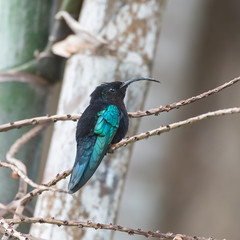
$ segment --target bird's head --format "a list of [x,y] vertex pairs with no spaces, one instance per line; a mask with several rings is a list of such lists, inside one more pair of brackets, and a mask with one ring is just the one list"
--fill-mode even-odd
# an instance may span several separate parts
[[124,82],[120,82],[118,81],[114,82],[104,83],[99,86],[92,92],[91,97],[91,102],[95,101],[96,100],[109,100],[113,102],[119,101],[123,101],[128,86],[132,83],[138,81],[142,81],[142,80],[158,82],[159,84],[159,81],[152,78],[137,78],[129,80],[128,80]]

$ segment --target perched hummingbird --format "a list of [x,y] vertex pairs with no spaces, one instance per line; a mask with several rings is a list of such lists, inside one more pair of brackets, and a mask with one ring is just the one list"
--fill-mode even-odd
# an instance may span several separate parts
[[109,146],[118,142],[124,138],[127,132],[129,123],[128,115],[123,101],[124,99],[127,87],[132,83],[136,81],[144,80],[158,82],[157,80],[150,78],[136,78],[123,82],[114,82],[104,83],[99,86],[92,92],[91,97],[90,104],[83,113],[77,124],[76,138],[77,144],[77,152],[73,169],[68,187],[69,190],[73,193],[80,189],[91,177],[98,167],[107,151]]

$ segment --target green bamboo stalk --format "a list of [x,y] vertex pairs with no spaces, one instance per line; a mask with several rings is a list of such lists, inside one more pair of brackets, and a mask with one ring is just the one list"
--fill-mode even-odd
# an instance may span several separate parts
[[[49,90],[50,86],[46,80],[41,78],[37,78],[33,75],[26,74],[2,74],[7,70],[24,64],[34,59],[34,52],[43,50],[47,43],[48,39],[51,11],[53,4],[53,0],[9,0],[11,1],[0,0],[0,47],[1,45],[0,56],[0,124],[18,119],[22,119],[38,115],[46,114],[46,109],[48,101]],[[41,152],[42,137],[38,136],[20,150],[16,157],[20,159],[26,164],[29,175],[35,182],[37,178]],[[0,202],[6,204],[13,200],[18,190],[19,180],[11,178],[11,171],[0,168]],[[29,130],[29,128],[27,128],[0,134],[0,160],[5,161],[5,155],[11,146],[21,135]],[[24,226],[21,230],[27,232],[29,227]]]
[[47,42],[48,37],[49,25],[49,18],[51,13],[51,9],[53,1],[51,0],[37,0],[33,1],[29,0],[9,0],[11,1],[0,0],[0,14],[1,18],[0,25],[0,44],[1,48],[0,61],[0,70],[11,68],[15,66],[20,65],[32,59],[33,59],[33,54],[35,50],[43,50]]
[[[10,122],[16,119],[22,119],[34,116],[41,115],[46,113],[46,105],[49,86],[40,86],[39,84],[25,83],[17,81],[0,81],[0,123]],[[36,181],[37,177],[40,156],[41,144],[41,136],[34,139],[20,150],[16,157],[22,160],[28,167],[29,176]],[[11,178],[11,172],[4,169],[0,168],[0,202],[5,204],[13,200],[18,188],[18,180]],[[0,159],[4,161],[7,152],[12,144],[24,133],[30,129],[28,128],[22,128],[15,131],[11,131],[7,133],[0,133]]]

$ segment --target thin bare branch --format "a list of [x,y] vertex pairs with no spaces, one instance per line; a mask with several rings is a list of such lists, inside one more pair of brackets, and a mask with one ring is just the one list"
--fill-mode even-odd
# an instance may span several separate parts
[[[240,81],[240,77],[237,77],[228,82],[213,89],[193,97],[173,103],[169,105],[163,106],[161,106],[144,111],[131,112],[129,113],[128,114],[130,118],[135,118],[153,115],[157,115],[161,112],[167,112],[173,109],[177,109],[178,108],[194,102],[213,94],[219,92],[224,89],[231,86],[236,83]],[[49,123],[53,123],[59,121],[69,121],[67,120],[77,121],[81,116],[81,114],[72,115],[70,114],[65,114],[67,115],[62,115],[44,116],[12,122],[0,125],[0,132],[8,131],[12,129],[18,129],[24,126],[42,124]]]
[[62,173],[58,173],[55,178],[50,181],[46,184],[43,185],[49,187],[50,187],[57,184],[57,182],[58,182],[63,179],[64,179],[71,174],[72,170],[72,168],[68,170],[67,170]]
[[[57,184],[60,180],[64,179],[69,175],[71,174],[72,168],[60,174],[57,174],[55,178],[50,181],[46,184],[44,184],[44,187],[38,188],[33,189],[32,191],[28,193],[23,197],[21,199],[20,198],[21,204],[25,205],[26,204],[30,201],[36,196],[41,194],[43,192],[48,191],[52,191],[51,188],[51,186],[53,186]],[[60,192],[66,193],[70,194],[70,192],[62,190],[57,190]]]
[[27,142],[38,134],[44,127],[44,125],[40,125],[30,130],[26,133],[24,134],[18,139],[16,141],[10,148],[6,155],[6,160],[12,165],[17,167],[17,172],[13,172],[13,175],[15,175],[19,173],[19,176],[21,176],[19,183],[19,187],[18,194],[20,194],[22,196],[26,194],[27,192],[27,183],[32,186],[35,187],[36,184],[30,179],[27,176],[27,170],[25,164],[21,161],[17,159],[14,157],[15,155],[23,145],[27,143]]
[[32,218],[24,217],[18,220],[11,219],[5,220],[9,223],[13,224],[30,223],[52,224],[59,226],[71,226],[81,228],[87,228],[102,229],[116,231],[124,232],[129,234],[130,235],[141,235],[147,237],[153,237],[158,238],[164,240],[164,239],[175,240],[217,240],[213,238],[198,237],[194,236],[189,236],[182,234],[166,233],[162,233],[159,231],[144,231],[140,229],[135,229],[118,225],[109,224],[95,223],[91,221],[84,222],[80,221],[64,220],[60,220],[53,218]]
[[[14,157],[21,147],[38,134],[45,126],[46,125],[39,125],[29,131],[21,136],[11,147],[9,151],[7,152],[6,157],[6,158],[9,163],[0,162],[0,166],[3,166],[9,168],[13,170],[13,175],[17,175],[20,176],[19,186],[18,191],[14,200],[7,205],[1,212],[5,215],[14,210],[14,219],[18,219],[21,215],[25,207],[25,205],[21,199],[23,197],[27,194],[27,184],[28,184],[37,189],[41,189],[46,190],[65,192],[65,191],[52,188],[47,186],[39,185],[35,183],[30,179],[28,178],[27,173],[26,165],[19,160]],[[9,239],[9,236],[4,235],[6,236],[3,236],[3,240],[5,240]],[[10,227],[12,228],[10,229],[16,229],[18,225],[14,225]],[[8,207],[11,206],[11,208]]]
[[[1,203],[0,204],[0,217],[5,218],[7,218],[11,213],[13,214],[17,214],[19,218],[24,217],[24,215],[16,213],[16,211],[15,210],[17,205],[20,205],[18,204],[19,202],[19,200],[15,200],[15,202],[18,202],[17,204],[14,204],[14,201],[13,201],[6,205],[5,205]],[[32,208],[31,210],[29,206],[26,206],[25,209],[26,210],[30,213],[31,213],[31,217],[33,214]]]
[[15,72],[12,70],[11,70],[7,72],[1,72],[0,75],[0,82],[7,82],[16,81],[21,82],[34,84],[45,88],[50,86],[50,84],[43,78],[36,75],[31,74],[24,72]]
[[[7,161],[12,164],[16,165],[19,163],[16,164],[14,156],[24,144],[25,144],[31,139],[37,135],[40,131],[42,131],[45,126],[43,125],[39,125],[41,126],[37,126],[21,136],[20,138],[15,141],[15,142],[11,147],[6,155]],[[21,170],[21,167],[20,168]]]
[[216,117],[224,115],[238,113],[240,112],[240,108],[238,107],[234,107],[236,108],[231,108],[210,112],[203,114],[181,121],[164,126],[162,126],[156,129],[127,138],[126,138],[110,147],[109,151],[113,151],[123,146],[126,146],[127,144],[135,142],[140,140],[145,139],[151,136],[159,135],[162,133],[170,131],[170,130],[178,128],[185,125],[195,123],[202,120],[209,118]]
[[1,203],[0,204],[0,217],[4,217],[3,218],[7,217],[10,213],[14,213],[16,211],[14,210],[10,207],[8,206],[10,205],[7,206]]
[[[11,169],[13,172],[22,178],[24,178],[25,180],[26,176],[22,170],[21,170],[16,166],[12,164],[0,161],[0,167],[3,167]],[[27,179],[26,181],[28,181]]]
[[[15,238],[20,240],[24,240],[28,239],[26,235],[22,233],[17,231],[13,228],[12,227],[6,220],[0,217],[0,232],[2,232],[4,234],[2,238],[2,240],[4,240],[6,237],[11,236]],[[29,239],[31,239],[30,237]]]
[[[28,178],[25,165],[19,160],[13,157],[18,152],[21,147],[34,137],[47,126],[45,125],[39,125],[29,131],[23,135],[12,145],[10,149],[6,155],[6,159],[10,163],[0,162],[0,167],[2,166],[8,168],[10,168],[16,175],[20,176],[23,181],[31,186],[35,188],[46,190],[50,190],[56,192],[67,192],[62,190],[48,187],[44,185],[40,185],[34,182],[30,179]],[[27,186],[20,186],[21,190],[24,190],[24,193],[20,196],[25,196],[27,190]],[[23,185],[23,182],[22,184],[19,185]]]
[[[16,173],[18,172],[19,173],[21,177],[19,181],[19,186],[18,191],[13,202],[15,206],[15,210],[13,218],[17,220],[22,213],[25,207],[25,205],[20,203],[22,202],[20,201],[15,201],[26,195],[27,191],[27,183],[28,183],[34,187],[37,187],[37,183],[36,185],[32,180],[28,178],[27,173],[27,169],[24,163],[14,157],[21,147],[38,134],[45,126],[43,125],[39,125],[24,134],[18,139],[15,142],[10,148],[6,155],[6,159],[10,164],[12,166],[18,171],[14,172],[13,171],[13,176],[15,175],[20,176]],[[4,235],[2,239],[3,240],[7,240],[9,239],[11,235]],[[12,225],[11,228],[12,230],[16,229],[19,225]]]
[[[24,195],[21,199],[11,201],[7,206],[0,204],[0,208],[2,209],[0,216],[4,216],[4,217],[8,215],[9,212],[14,213],[14,221],[16,221],[23,218],[22,211],[22,207],[21,209],[18,207],[24,206],[36,196],[41,194],[42,192],[47,191],[54,191],[54,190],[59,192],[70,193],[67,191],[55,189],[53,189],[50,187],[56,184],[56,183],[65,178],[69,175],[72,170],[71,168],[70,170],[66,171],[61,174],[57,174],[57,176],[52,180],[44,186],[41,186]],[[34,237],[30,235],[22,235],[26,237],[23,239],[42,240],[44,239]],[[17,223],[12,222],[11,226],[11,230],[15,230],[17,232],[15,228]],[[9,234],[5,236],[3,240],[7,240],[9,236],[14,236]],[[1,222],[0,220],[0,233],[1,231]],[[3,221],[6,221],[3,219],[2,217]],[[13,166],[10,164],[9,164],[9,165]]]
[[12,122],[1,125],[0,126],[0,132],[8,131],[12,129],[18,129],[24,126],[42,124],[52,123],[62,120],[60,121],[64,121],[69,120],[76,121],[80,118],[81,114],[75,115],[65,114],[67,115],[61,115],[45,116],[37,117],[29,119],[19,120],[21,121]]
[[140,111],[129,113],[128,112],[129,117],[133,118],[144,117],[144,116],[157,115],[161,112],[167,112],[173,109],[177,109],[181,107],[199,100],[209,96],[215,93],[217,93],[228,87],[229,87],[236,83],[240,81],[240,77],[237,77],[213,89],[208,91],[192,97],[185,100],[181,100],[181,101],[164,106],[158,106],[160,107],[150,109],[146,111]]

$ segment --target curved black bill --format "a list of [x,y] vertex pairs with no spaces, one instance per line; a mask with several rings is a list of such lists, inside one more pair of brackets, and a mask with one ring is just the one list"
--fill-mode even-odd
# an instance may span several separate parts
[[126,81],[121,84],[120,88],[121,88],[125,87],[132,83],[136,81],[146,80],[147,81],[152,81],[160,83],[161,82],[157,80],[152,78],[148,78],[140,77],[142,78],[137,78],[129,80]]

